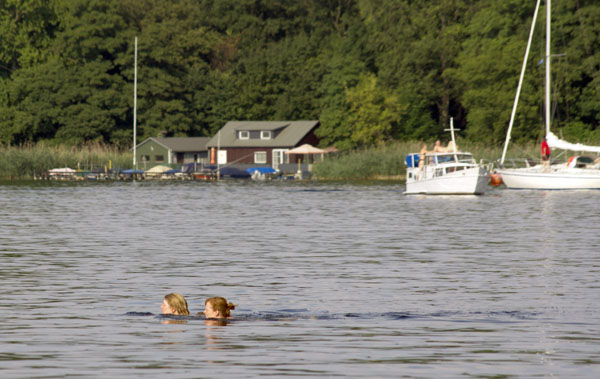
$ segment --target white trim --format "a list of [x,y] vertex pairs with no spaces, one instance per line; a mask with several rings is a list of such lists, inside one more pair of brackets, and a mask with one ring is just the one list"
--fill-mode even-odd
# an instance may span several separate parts
[[244,130],[242,131],[238,131],[238,138],[241,140],[246,140],[250,139],[250,132],[248,131]]
[[[266,164],[268,159],[267,158],[267,152],[265,151],[255,151],[254,154],[254,163],[257,164]],[[260,155],[259,154],[265,157],[264,158],[263,160],[259,160],[257,155]]]
[[289,163],[289,155],[285,154],[286,151],[289,151],[289,149],[273,149],[272,152],[272,166],[274,169],[278,169],[279,165]]
[[262,130],[260,134],[261,139],[263,140],[267,140],[272,139],[272,132],[267,130],[268,131]]

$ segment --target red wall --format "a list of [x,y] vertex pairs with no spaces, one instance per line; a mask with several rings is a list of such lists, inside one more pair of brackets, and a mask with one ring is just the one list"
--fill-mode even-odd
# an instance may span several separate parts
[[[267,153],[267,164],[272,166],[272,150],[275,148],[269,147],[246,147],[242,148],[226,147],[221,148],[227,151],[227,163],[230,164],[234,163],[247,164],[254,164],[254,152],[259,151],[263,151]],[[314,132],[315,128],[304,137],[297,146],[309,143],[314,146],[318,146],[319,140]]]

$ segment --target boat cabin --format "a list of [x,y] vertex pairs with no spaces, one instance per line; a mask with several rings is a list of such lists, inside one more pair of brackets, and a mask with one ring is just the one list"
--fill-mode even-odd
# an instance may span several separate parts
[[567,167],[572,168],[598,168],[600,162],[600,158],[595,159],[591,157],[587,156],[571,156],[568,160]]
[[432,153],[425,156],[425,165],[432,165],[445,164],[452,163],[452,164],[459,163],[472,164],[476,163],[471,153]]
[[[475,167],[477,164],[471,153],[458,152],[456,153],[426,153],[423,168],[424,177],[438,177],[450,173],[468,169]],[[407,177],[410,179],[416,178],[419,171],[418,165],[420,158],[419,154],[410,154],[406,157],[407,173]]]
[[442,175],[471,168],[477,165],[471,153],[434,153],[425,155],[425,166],[430,169],[434,168],[435,172],[434,176],[442,176]]

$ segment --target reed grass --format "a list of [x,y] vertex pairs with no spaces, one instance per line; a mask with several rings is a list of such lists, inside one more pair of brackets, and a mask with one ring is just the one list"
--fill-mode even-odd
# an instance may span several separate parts
[[44,143],[38,143],[19,146],[0,146],[0,178],[9,179],[33,179],[54,168],[68,167],[80,170],[90,170],[100,167],[110,167],[114,169],[125,169],[131,167],[133,157],[132,152],[107,145],[91,143],[83,146],[67,146],[61,145],[55,146]]
[[[316,178],[326,180],[352,180],[379,179],[401,180],[405,178],[406,172],[405,159],[407,154],[419,152],[424,142],[416,141],[407,141],[405,142],[394,142],[389,144],[368,148],[337,153],[327,155],[323,162],[314,165],[313,174]],[[490,163],[500,160],[504,146],[491,146],[478,143],[460,142],[459,150],[472,153],[477,162]],[[506,156],[539,159],[540,145],[533,143],[518,145],[510,144]],[[433,149],[433,143],[428,143],[428,150]]]
[[[77,147],[61,145],[57,146],[45,143],[39,143],[20,146],[0,146],[0,179],[33,179],[54,168],[68,167],[81,170],[90,170],[100,167],[111,167],[115,169],[126,169],[132,167],[132,152],[108,145],[98,144],[89,144]],[[327,155],[324,161],[313,166],[313,174],[316,178],[326,180],[403,180],[406,173],[405,158],[407,154],[419,152],[423,142],[415,141],[393,143]],[[460,149],[472,153],[477,161],[492,162],[500,159],[502,152],[502,146],[491,146],[461,141]],[[524,145],[510,145],[506,156],[539,159],[539,145],[532,143]],[[429,142],[428,147],[432,149],[433,144]]]

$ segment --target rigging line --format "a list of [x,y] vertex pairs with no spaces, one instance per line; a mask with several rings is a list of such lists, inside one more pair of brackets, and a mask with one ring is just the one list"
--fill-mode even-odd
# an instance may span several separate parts
[[[239,161],[248,157],[252,156],[255,153],[253,152],[249,154],[248,154],[237,159],[228,163],[222,165],[219,167],[227,167],[234,164]],[[216,169],[212,171],[217,171]]]
[[506,138],[502,156],[501,159],[500,164],[503,164],[505,159],[507,149],[510,138],[511,133],[514,122],[518,101],[522,85],[528,57],[530,49],[536,21],[541,0],[537,0],[528,40],[527,46],[524,58],[521,72],[518,85],[517,91],[514,102]]

